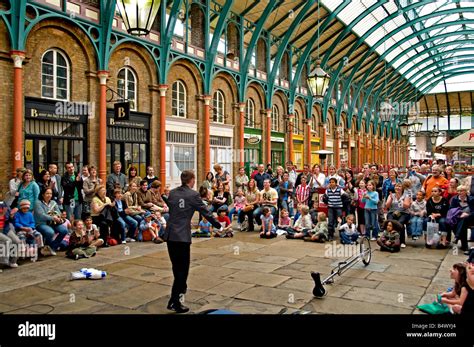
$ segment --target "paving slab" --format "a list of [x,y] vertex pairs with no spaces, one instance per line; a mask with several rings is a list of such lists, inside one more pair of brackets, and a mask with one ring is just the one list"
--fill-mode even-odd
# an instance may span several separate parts
[[205,291],[212,294],[216,294],[229,297],[234,297],[238,295],[240,293],[246,290],[255,286],[254,284],[251,284],[233,281],[226,281],[218,285],[207,290]]
[[385,282],[409,284],[422,287],[428,287],[431,281],[429,279],[417,277],[401,275],[399,274],[384,272],[386,273],[373,272],[368,275],[366,279]]
[[118,293],[111,295],[105,295],[102,297],[96,299],[97,301],[123,307],[125,308],[134,309],[147,303],[162,297],[170,294],[170,288],[167,286],[154,283],[146,283],[128,290],[124,293]]
[[264,285],[270,287],[274,287],[282,283],[290,278],[289,276],[285,276],[274,274],[261,273],[257,272],[249,271],[239,271],[223,278],[226,280],[234,280],[239,282],[260,285]]
[[296,308],[301,308],[312,299],[312,294],[304,293],[297,291],[289,289],[283,289],[268,287],[259,286],[251,288],[239,294],[236,298],[241,299],[248,300],[266,303],[280,306],[284,306]]
[[413,309],[416,305],[420,299],[421,295],[412,294],[407,292],[398,292],[385,290],[366,288],[353,287],[351,290],[344,294],[343,298],[349,299],[353,300],[364,301],[371,303],[375,303],[387,305],[391,307],[393,306],[406,308],[409,309]]
[[313,311],[314,312],[328,314],[409,314],[413,311],[403,307],[398,307],[392,306],[388,309],[386,305],[377,303],[370,303],[357,300],[350,300],[345,298],[331,297],[326,296],[322,299],[313,299],[310,304],[304,306],[303,310]]
[[229,263],[225,265],[223,265],[224,268],[228,268],[240,270],[244,270],[260,272],[269,273],[283,266],[279,264],[274,264],[258,262],[242,261],[234,261],[236,262]]

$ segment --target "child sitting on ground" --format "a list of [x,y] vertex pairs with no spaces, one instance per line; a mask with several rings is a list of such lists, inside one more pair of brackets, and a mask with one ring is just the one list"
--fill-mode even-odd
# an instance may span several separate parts
[[209,221],[208,222],[204,216],[201,221],[199,223],[199,231],[194,232],[192,233],[192,237],[211,237],[213,228],[211,223]]
[[451,291],[444,292],[439,295],[439,302],[444,303],[450,305],[462,305],[467,295],[468,290],[466,281],[467,273],[465,265],[461,263],[455,263],[450,271],[450,276],[455,282],[454,287]]
[[94,224],[91,216],[87,216],[85,220],[85,231],[89,238],[89,242],[91,246],[95,246],[97,248],[101,247],[103,245],[104,241],[104,240],[100,238],[100,233],[97,226]]
[[300,204],[297,204],[296,212],[293,218],[294,223],[295,222],[300,218],[301,214],[301,209],[303,205],[304,204],[298,203]]
[[163,217],[161,212],[157,211],[154,214],[154,218],[153,218],[156,223],[159,224],[159,234],[158,236],[162,238],[166,229],[167,223],[166,219]]
[[284,209],[281,209],[280,214],[278,229],[282,230],[287,231],[290,226],[291,228],[291,217],[290,219],[288,210]]
[[309,236],[309,232],[313,227],[311,217],[309,213],[309,207],[305,205],[301,205],[301,215],[298,219],[294,225],[294,227],[287,230],[288,234],[286,236],[287,239],[302,239],[307,236]]
[[22,256],[29,257],[35,257],[37,254],[35,248],[36,247],[39,249],[44,246],[42,234],[35,229],[36,225],[33,213],[29,211],[30,209],[30,200],[22,200],[19,205],[20,209],[15,213],[13,221],[14,221],[14,226],[18,237],[23,244],[29,246],[25,249],[23,248],[21,253],[25,250],[27,254],[21,254]]
[[86,234],[83,221],[79,219],[75,219],[73,223],[73,230],[70,236],[69,247],[66,253],[67,257],[76,260],[83,258],[88,258],[96,255],[96,247],[91,245],[90,242],[89,236]]
[[392,220],[386,220],[383,226],[383,232],[381,236],[377,241],[377,244],[381,247],[380,250],[383,251],[388,251],[392,253],[400,251],[400,230],[403,230],[403,226],[399,222]]
[[151,235],[151,239],[154,243],[159,244],[164,242],[158,234],[159,234],[159,226],[155,223],[152,220],[153,216],[150,211],[147,211],[144,216],[144,220],[141,223],[139,227],[139,241],[145,241],[147,237],[144,237],[144,233],[148,233]]
[[268,239],[273,238],[277,236],[276,232],[276,228],[273,222],[273,216],[272,216],[270,208],[266,207],[264,207],[262,211],[261,219],[262,223],[262,230],[260,233],[260,238],[266,238]]
[[328,240],[328,226],[326,214],[323,212],[319,212],[317,216],[317,223],[313,230],[310,231],[308,236],[304,238],[304,241],[309,241],[323,243]]
[[342,225],[339,227],[340,235],[340,239],[342,244],[354,244],[357,240],[359,236],[359,234],[357,230],[357,228],[354,222],[355,218],[354,215],[350,214],[346,216],[346,223]]
[[217,212],[218,214],[217,220],[222,226],[222,230],[216,231],[214,232],[214,236],[217,237],[233,237],[233,235],[231,221],[227,215],[228,211],[226,207],[220,207]]

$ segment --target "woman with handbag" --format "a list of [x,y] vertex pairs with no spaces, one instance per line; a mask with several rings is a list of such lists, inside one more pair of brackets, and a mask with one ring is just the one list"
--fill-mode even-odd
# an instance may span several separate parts
[[113,224],[114,219],[112,215],[111,208],[115,206],[115,204],[111,202],[110,198],[106,196],[106,187],[102,185],[97,187],[96,191],[91,203],[91,215],[93,219],[94,224],[98,226],[100,232],[100,236],[104,241],[103,247],[110,247],[108,242],[110,234],[110,230]]
[[446,219],[449,208],[449,204],[447,200],[442,196],[441,188],[434,186],[431,191],[431,196],[428,200],[426,205],[427,217],[424,223],[424,230],[427,230],[428,224],[429,222],[433,223],[437,223],[439,226],[439,231],[446,233]]
[[248,218],[248,231],[254,231],[253,214],[255,209],[257,209],[260,198],[260,194],[257,188],[255,179],[250,179],[248,185],[248,189],[245,196],[246,198],[246,204],[239,214],[238,221],[242,225],[246,215]]
[[395,220],[402,224],[405,227],[400,232],[400,237],[401,249],[406,247],[405,241],[406,241],[405,231],[409,221],[411,217],[410,213],[410,209],[412,201],[409,193],[404,191],[402,183],[396,183],[394,188],[396,193],[389,193],[386,204],[386,208],[388,211],[387,216],[387,220]]
[[[62,225],[65,221],[61,216],[61,212],[57,204],[53,199],[53,192],[51,188],[47,187],[41,192],[39,199],[36,202],[34,209],[34,216],[36,223],[36,230],[42,234],[45,245],[41,251],[42,255],[56,255],[55,251],[60,247],[61,242],[68,232],[67,228]],[[58,234],[55,239],[54,236],[55,234]]]

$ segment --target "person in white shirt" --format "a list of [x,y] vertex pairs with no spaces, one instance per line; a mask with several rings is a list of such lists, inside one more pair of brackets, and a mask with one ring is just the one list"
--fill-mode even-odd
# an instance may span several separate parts
[[302,239],[311,235],[309,233],[313,227],[312,221],[311,217],[309,213],[309,207],[304,204],[301,208],[301,215],[295,223],[293,228],[288,228],[286,238],[289,239]]
[[351,214],[346,217],[346,223],[342,225],[339,227],[341,243],[344,244],[354,244],[357,240],[359,236],[357,229],[357,228],[354,222],[355,218],[354,215]]
[[319,164],[315,164],[312,169],[312,174],[311,178],[310,183],[309,182],[311,188],[324,188],[325,186],[326,177],[324,173],[320,172],[320,166]]
[[337,180],[337,184],[338,186],[343,188],[345,185],[345,180],[340,176],[336,173],[336,169],[334,165],[331,165],[328,170],[329,175],[326,177],[325,182],[325,186],[326,188],[329,184],[329,180],[332,178],[334,178]]
[[287,163],[287,171],[289,175],[289,182],[291,182],[294,188],[295,186],[295,185],[297,177],[297,173],[292,162],[290,161],[288,162]]

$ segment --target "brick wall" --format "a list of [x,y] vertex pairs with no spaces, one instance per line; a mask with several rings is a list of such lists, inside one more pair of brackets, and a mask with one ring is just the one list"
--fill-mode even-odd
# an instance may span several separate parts
[[266,61],[267,51],[265,41],[265,40],[261,38],[257,41],[256,52],[256,66],[258,70],[266,72],[267,70],[267,59]]
[[190,13],[189,11],[191,22],[191,29],[190,33],[191,37],[191,45],[199,47],[203,49],[205,45],[204,28],[204,14],[199,5],[194,3],[192,3]]

